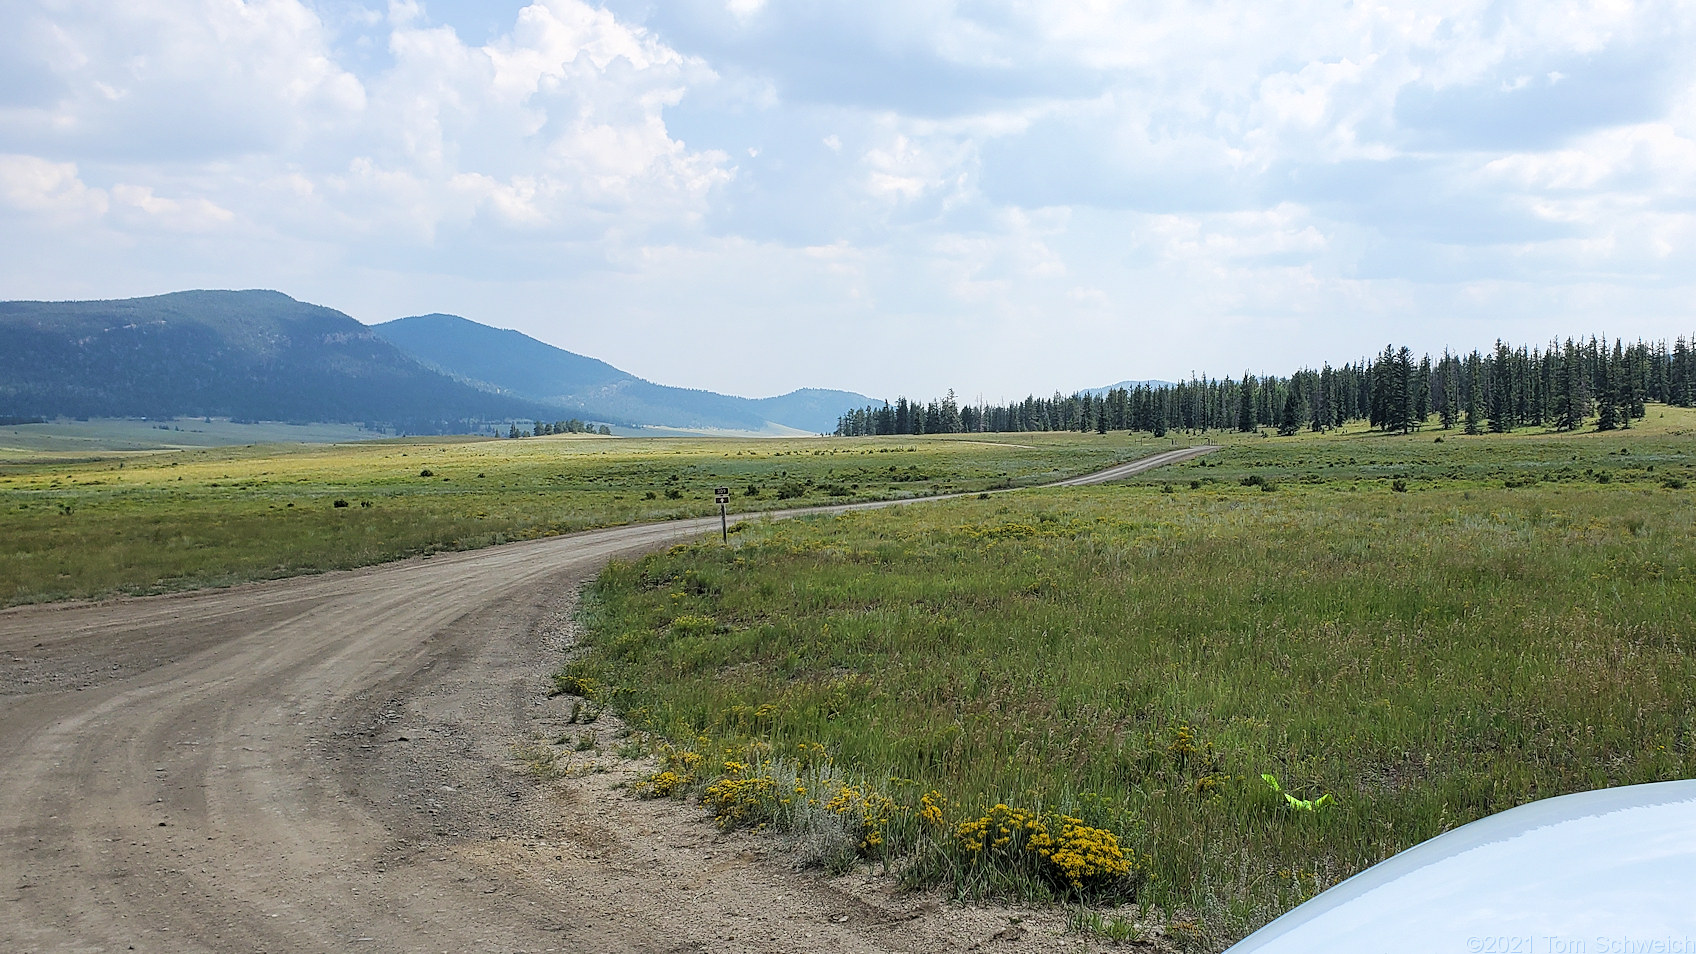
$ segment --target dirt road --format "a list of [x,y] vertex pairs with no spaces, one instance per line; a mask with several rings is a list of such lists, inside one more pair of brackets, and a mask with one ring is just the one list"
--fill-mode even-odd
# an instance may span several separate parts
[[[0,951],[781,951],[1084,950],[1055,912],[952,905],[899,892],[866,872],[834,880],[790,868],[768,839],[717,832],[688,804],[631,799],[619,786],[640,768],[610,752],[616,724],[568,725],[567,700],[546,698],[547,675],[571,640],[570,617],[578,588],[606,562],[718,529],[714,519],[610,529],[316,576],[156,598],[0,611]],[[540,778],[519,755],[562,775]]]
[[1158,467],[1189,460],[1220,449],[1215,445],[1199,445],[1191,447],[1180,448],[1143,458],[1090,474],[1057,482],[1054,486],[1086,486],[1120,480]]

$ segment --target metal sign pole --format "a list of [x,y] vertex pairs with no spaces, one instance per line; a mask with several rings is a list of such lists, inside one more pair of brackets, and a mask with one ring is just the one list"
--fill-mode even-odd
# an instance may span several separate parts
[[730,491],[728,487],[717,487],[715,491],[715,498],[721,509],[721,536],[724,543],[728,544],[727,507]]

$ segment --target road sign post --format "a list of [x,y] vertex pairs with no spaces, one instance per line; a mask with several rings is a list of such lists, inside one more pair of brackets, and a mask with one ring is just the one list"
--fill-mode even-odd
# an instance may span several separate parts
[[721,510],[721,535],[724,543],[728,544],[727,507],[730,497],[730,489],[726,487],[717,487],[714,492],[716,501],[719,505]]

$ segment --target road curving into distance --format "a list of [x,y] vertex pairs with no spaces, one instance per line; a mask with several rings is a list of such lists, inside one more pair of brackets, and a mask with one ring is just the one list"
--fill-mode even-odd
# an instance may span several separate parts
[[1057,482],[1050,486],[1069,487],[1094,485],[1123,479],[1155,468],[1185,461],[1207,454],[1219,449],[1217,445],[1201,445],[1175,449],[1118,465],[1101,471]]
[[[333,573],[151,598],[0,610],[0,951],[442,951],[925,950],[940,940],[926,921],[864,914],[847,895],[772,880],[780,866],[754,864],[744,846],[731,864],[707,825],[659,828],[627,799],[576,802],[523,774],[512,747],[562,726],[566,718],[542,691],[569,633],[576,593],[605,563],[715,531],[717,517],[597,530]],[[1059,485],[1112,480],[1211,451],[1203,446],[1168,452]],[[787,924],[748,911],[766,904],[796,912]],[[903,501],[772,513],[773,517],[892,505]]]

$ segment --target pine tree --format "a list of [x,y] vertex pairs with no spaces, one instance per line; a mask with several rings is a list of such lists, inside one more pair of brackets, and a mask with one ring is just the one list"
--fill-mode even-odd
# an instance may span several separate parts
[[1237,419],[1237,429],[1242,432],[1252,432],[1257,430],[1255,385],[1253,377],[1245,371],[1239,393],[1239,403]]
[[1388,426],[1405,434],[1416,428],[1415,412],[1416,368],[1412,360],[1410,348],[1403,346],[1396,354],[1391,376],[1392,392],[1389,403],[1391,418]]
[[1278,432],[1282,436],[1292,436],[1299,432],[1304,415],[1300,400],[1300,392],[1298,388],[1290,387],[1287,391],[1283,405]]
[[1598,431],[1607,431],[1615,429],[1619,426],[1616,402],[1616,392],[1611,380],[1609,363],[1605,359],[1600,363],[1597,384],[1598,399],[1597,403],[1598,419],[1596,427]]
[[1691,348],[1685,337],[1681,336],[1676,340],[1671,356],[1669,370],[1669,392],[1668,402],[1679,407],[1690,407],[1692,402],[1691,359],[1692,355]]
[[1648,386],[1648,397],[1666,403],[1671,403],[1670,394],[1670,359],[1664,339],[1655,344],[1651,358]]
[[1611,364],[1610,379],[1613,391],[1612,400],[1616,407],[1618,426],[1623,429],[1629,429],[1635,416],[1635,365],[1632,359],[1632,352],[1623,347],[1623,342],[1616,338]]
[[1423,356],[1417,370],[1415,381],[1414,408],[1414,421],[1416,427],[1423,427],[1431,414],[1432,394],[1431,384],[1432,376],[1432,366],[1429,354]]
[[1629,428],[1632,420],[1645,417],[1643,381],[1642,343],[1622,352],[1616,340],[1616,354],[1620,359],[1620,397],[1622,426]]
[[1512,429],[1514,425],[1512,417],[1511,355],[1505,343],[1498,339],[1495,353],[1490,363],[1489,427],[1492,432],[1503,433]]
[[957,433],[961,431],[961,420],[954,390],[950,388],[940,405],[938,417],[938,430],[943,433]]
[[1366,375],[1371,384],[1371,390],[1366,403],[1368,423],[1374,428],[1389,429],[1389,419],[1390,375],[1394,360],[1393,346],[1387,345],[1383,352],[1374,359]]
[[1583,425],[1589,411],[1589,394],[1586,384],[1581,351],[1572,339],[1568,339],[1562,351],[1558,370],[1556,427],[1561,430],[1573,430]]
[[1442,405],[1440,415],[1441,426],[1446,430],[1452,428],[1457,423],[1459,399],[1459,373],[1458,360],[1445,349],[1444,356],[1439,365],[1439,373],[1442,384],[1441,393]]
[[1475,350],[1469,357],[1467,363],[1468,378],[1467,387],[1467,403],[1465,415],[1464,434],[1475,435],[1482,433],[1483,410],[1483,363],[1480,354]]
[[1328,362],[1323,365],[1319,375],[1315,400],[1313,405],[1311,429],[1315,432],[1322,432],[1332,425],[1335,403],[1335,376]]

